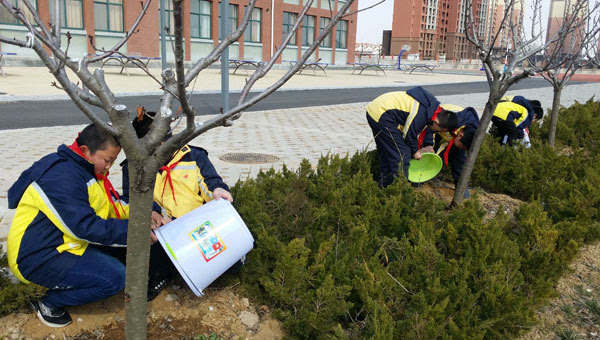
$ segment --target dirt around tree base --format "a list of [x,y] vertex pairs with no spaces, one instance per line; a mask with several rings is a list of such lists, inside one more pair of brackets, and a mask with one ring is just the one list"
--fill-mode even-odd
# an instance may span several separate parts
[[[493,218],[498,212],[501,207],[506,214],[511,215],[516,211],[523,202],[519,200],[503,194],[488,193],[476,188],[470,188],[471,197],[477,193],[477,199],[486,212],[485,217],[486,220]],[[430,194],[437,198],[442,200],[449,204],[452,201],[454,193],[454,185],[450,183],[435,179],[418,186],[416,190]]]
[[551,301],[548,305],[537,312],[538,324],[520,338],[520,340],[563,339],[600,339],[600,242],[582,247],[577,259],[570,266],[569,273],[560,279],[557,286],[558,296]]
[[[240,296],[235,289],[228,288],[218,289],[207,288],[203,297],[196,297],[183,282],[178,282],[174,285],[170,286],[163,290],[156,299],[148,304],[148,339],[192,339],[196,336],[214,333],[223,339],[281,339],[284,335],[277,320],[272,319],[266,306],[256,307],[251,305],[248,299]],[[61,328],[51,328],[42,324],[32,312],[25,311],[0,318],[0,339],[54,339],[61,340],[106,339],[115,340],[124,339],[124,297],[122,293],[108,299],[86,305],[68,308],[73,320],[71,325]]]

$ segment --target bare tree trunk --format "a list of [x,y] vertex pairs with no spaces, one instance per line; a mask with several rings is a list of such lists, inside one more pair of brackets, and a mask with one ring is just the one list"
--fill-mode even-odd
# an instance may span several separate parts
[[483,112],[479,126],[476,132],[470,150],[469,148],[468,156],[463,166],[459,180],[455,188],[453,199],[451,205],[454,206],[458,205],[464,200],[464,194],[470,180],[473,168],[490,123],[496,106],[502,95],[497,84],[490,85],[490,95]]
[[130,214],[128,227],[126,269],[125,306],[126,323],[125,330],[126,339],[146,339],[147,283],[149,264],[150,230],[153,196],[152,188],[156,177],[156,172],[148,173],[144,167],[144,162],[128,160],[129,164],[130,184]]
[[549,130],[548,143],[550,147],[554,148],[555,144],[557,124],[558,122],[560,105],[562,86],[554,86],[553,100],[552,109],[550,116],[550,123]]

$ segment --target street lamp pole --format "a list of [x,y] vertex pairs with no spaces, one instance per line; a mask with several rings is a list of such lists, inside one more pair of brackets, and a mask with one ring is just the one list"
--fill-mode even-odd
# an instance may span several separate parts
[[[222,105],[223,113],[227,112],[229,108],[229,47],[225,47],[222,53],[221,60],[221,83]],[[220,25],[221,33],[221,39],[225,39],[229,33],[229,20],[230,15],[229,6],[229,0],[221,0],[221,21]]]
[[159,22],[160,26],[161,51],[161,62],[162,70],[165,70],[167,68],[166,51],[166,45],[165,28],[166,24],[165,9],[165,0],[160,0],[160,18]]

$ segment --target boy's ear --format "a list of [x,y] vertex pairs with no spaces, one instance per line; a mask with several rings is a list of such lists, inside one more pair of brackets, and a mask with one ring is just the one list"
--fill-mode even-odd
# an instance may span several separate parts
[[88,146],[84,145],[82,145],[81,144],[80,149],[84,155],[91,155],[90,151]]

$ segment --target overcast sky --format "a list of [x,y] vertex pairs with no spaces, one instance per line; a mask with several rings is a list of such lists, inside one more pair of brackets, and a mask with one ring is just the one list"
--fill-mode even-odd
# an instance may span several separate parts
[[[358,13],[357,26],[357,42],[364,42],[381,43],[383,30],[391,30],[392,26],[393,12],[393,4],[394,0],[386,0],[383,3],[375,7]],[[550,0],[542,0],[542,27],[545,31],[547,20],[549,9]],[[525,27],[531,27],[531,0],[525,0]],[[368,7],[380,1],[381,0],[358,0],[359,9]],[[405,0],[395,0],[398,1],[407,1]]]

